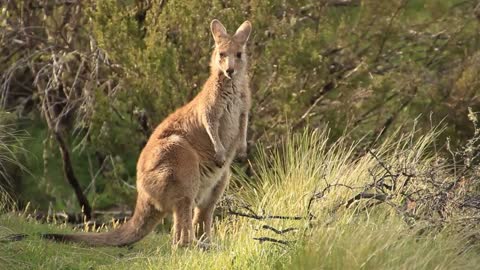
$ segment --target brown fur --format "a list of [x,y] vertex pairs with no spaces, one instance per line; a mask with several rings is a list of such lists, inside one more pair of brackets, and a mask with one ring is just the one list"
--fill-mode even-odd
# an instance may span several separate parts
[[130,244],[139,240],[149,233],[166,214],[172,213],[174,221],[173,236],[173,244],[183,246],[191,244],[194,237],[194,226],[197,226],[197,238],[209,241],[211,234],[211,226],[215,205],[228,185],[230,165],[236,155],[246,155],[246,140],[250,95],[245,48],[251,29],[251,22],[245,21],[233,36],[228,35],[222,24],[214,19],[211,24],[211,29],[215,42],[215,47],[211,59],[211,73],[202,90],[193,100],[167,117],[155,130],[141,153],[137,165],[137,185],[138,197],[133,217],[118,229],[107,233],[88,233],[67,235],[57,234],[44,234],[45,238],[61,241],[81,242],[96,246],[105,245],[121,246]]

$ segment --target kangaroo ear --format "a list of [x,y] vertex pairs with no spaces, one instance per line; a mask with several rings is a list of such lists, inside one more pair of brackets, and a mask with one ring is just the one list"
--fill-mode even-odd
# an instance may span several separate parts
[[245,43],[247,42],[252,29],[252,26],[250,22],[249,21],[245,21],[237,30],[233,38],[237,41],[244,44]]
[[215,43],[218,43],[220,39],[221,38],[227,36],[227,32],[225,28],[222,24],[221,22],[216,19],[213,19],[210,25],[211,31],[215,41]]

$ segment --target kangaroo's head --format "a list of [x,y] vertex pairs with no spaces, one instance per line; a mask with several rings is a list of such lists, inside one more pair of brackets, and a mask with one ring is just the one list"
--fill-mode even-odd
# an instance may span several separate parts
[[237,30],[233,36],[230,36],[223,25],[216,19],[211,22],[211,29],[215,42],[215,47],[211,61],[211,67],[214,73],[215,72],[223,73],[227,78],[232,79],[238,74],[242,73],[245,69],[247,62],[245,51],[246,44],[252,29],[251,23],[249,21],[245,21]]

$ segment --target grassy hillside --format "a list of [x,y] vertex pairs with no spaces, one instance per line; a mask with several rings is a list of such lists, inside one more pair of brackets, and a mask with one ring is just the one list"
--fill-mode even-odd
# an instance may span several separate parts
[[[441,214],[430,204],[437,197],[417,196],[428,184],[424,175],[434,166],[437,179],[446,185],[456,179],[452,167],[441,163],[436,155],[434,141],[439,132],[434,130],[421,137],[414,132],[407,134],[396,133],[370,153],[361,153],[356,145],[342,141],[328,142],[328,134],[312,131],[291,135],[273,149],[266,149],[259,145],[255,162],[255,182],[248,182],[239,171],[223,202],[215,227],[215,240],[212,248],[206,252],[196,248],[172,249],[168,233],[153,233],[131,248],[91,248],[78,245],[67,245],[45,241],[34,235],[46,231],[71,232],[67,224],[42,224],[25,218],[24,213],[10,213],[0,216],[0,237],[13,233],[25,233],[32,235],[25,240],[0,244],[0,269],[231,269],[480,269],[478,211],[458,210],[453,202],[463,199],[465,194],[473,194],[478,188],[473,182],[451,190]],[[371,186],[372,178],[376,182],[383,181],[398,187],[385,190]],[[387,196],[383,199],[363,198],[348,202],[358,194],[368,193]],[[405,172],[393,181],[398,169]],[[411,202],[406,199],[405,193],[410,193]],[[386,171],[390,171],[390,183]]]

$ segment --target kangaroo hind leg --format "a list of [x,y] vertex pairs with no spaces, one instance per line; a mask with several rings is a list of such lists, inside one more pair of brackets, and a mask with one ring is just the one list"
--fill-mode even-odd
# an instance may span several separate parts
[[213,220],[213,216],[216,204],[223,194],[229,182],[230,175],[229,171],[225,171],[222,175],[220,179],[211,192],[210,196],[200,205],[195,208],[194,223],[196,234],[197,239],[203,242],[207,243],[211,241],[211,229]]
[[183,198],[176,202],[173,208],[174,231],[173,234],[173,244],[177,246],[184,247],[191,245],[193,238],[193,225],[192,220],[193,204],[193,200],[189,198]]

